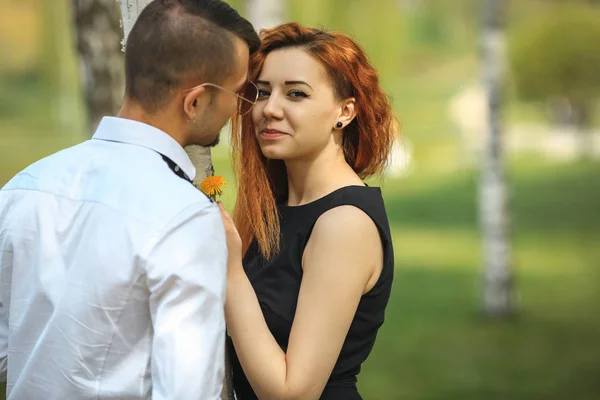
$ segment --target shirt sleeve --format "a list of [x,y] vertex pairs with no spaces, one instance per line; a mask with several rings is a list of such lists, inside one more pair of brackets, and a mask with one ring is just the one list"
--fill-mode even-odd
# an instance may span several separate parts
[[150,293],[150,308],[154,331],[152,347],[153,400],[220,399],[224,369],[225,323],[224,312],[227,252],[225,233],[220,213],[216,206],[199,203],[181,212],[172,220],[155,241],[146,262],[147,281]]
[[9,333],[8,321],[5,314],[5,310],[2,302],[0,298],[0,382],[6,382],[7,378],[8,349],[8,331]]

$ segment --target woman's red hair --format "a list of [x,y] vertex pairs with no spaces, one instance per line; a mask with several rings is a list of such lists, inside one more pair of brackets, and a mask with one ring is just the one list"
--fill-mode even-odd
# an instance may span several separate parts
[[[268,54],[274,50],[293,47],[302,49],[309,53],[325,67],[329,75],[336,98],[340,101],[352,97],[356,99],[356,118],[344,129],[343,149],[347,162],[362,179],[382,172],[386,165],[395,136],[396,121],[387,96],[380,86],[378,73],[360,46],[343,34],[305,27],[297,23],[288,23],[261,32],[262,44],[260,50],[251,56],[249,78],[254,81],[258,78]],[[233,124],[232,147],[233,162],[238,184],[237,202],[234,211],[234,220],[243,242],[244,253],[253,240],[257,241],[262,254],[268,259],[279,251],[280,229],[277,203],[287,199],[287,177],[284,162],[277,160],[268,160],[263,156],[255,136],[250,113],[240,118],[236,117]]]

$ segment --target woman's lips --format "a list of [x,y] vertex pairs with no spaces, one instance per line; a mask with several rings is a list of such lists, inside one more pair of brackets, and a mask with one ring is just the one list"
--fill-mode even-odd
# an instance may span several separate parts
[[259,134],[259,136],[265,139],[276,139],[283,136],[288,135],[285,133],[277,130],[269,129],[264,129],[266,130],[262,130]]

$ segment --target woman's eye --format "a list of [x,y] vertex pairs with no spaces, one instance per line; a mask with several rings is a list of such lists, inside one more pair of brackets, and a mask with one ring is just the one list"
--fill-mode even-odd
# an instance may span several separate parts
[[308,96],[307,94],[299,90],[293,90],[289,92],[288,95],[293,98],[307,98]]
[[258,92],[258,98],[263,98],[269,96],[270,92],[264,89],[259,89]]

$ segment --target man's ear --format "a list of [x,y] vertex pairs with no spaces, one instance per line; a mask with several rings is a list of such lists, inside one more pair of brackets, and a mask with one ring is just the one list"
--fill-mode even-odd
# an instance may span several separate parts
[[185,95],[183,101],[184,112],[186,115],[189,121],[195,121],[196,117],[196,107],[198,103],[198,98],[206,91],[205,87],[201,86],[188,91]]

